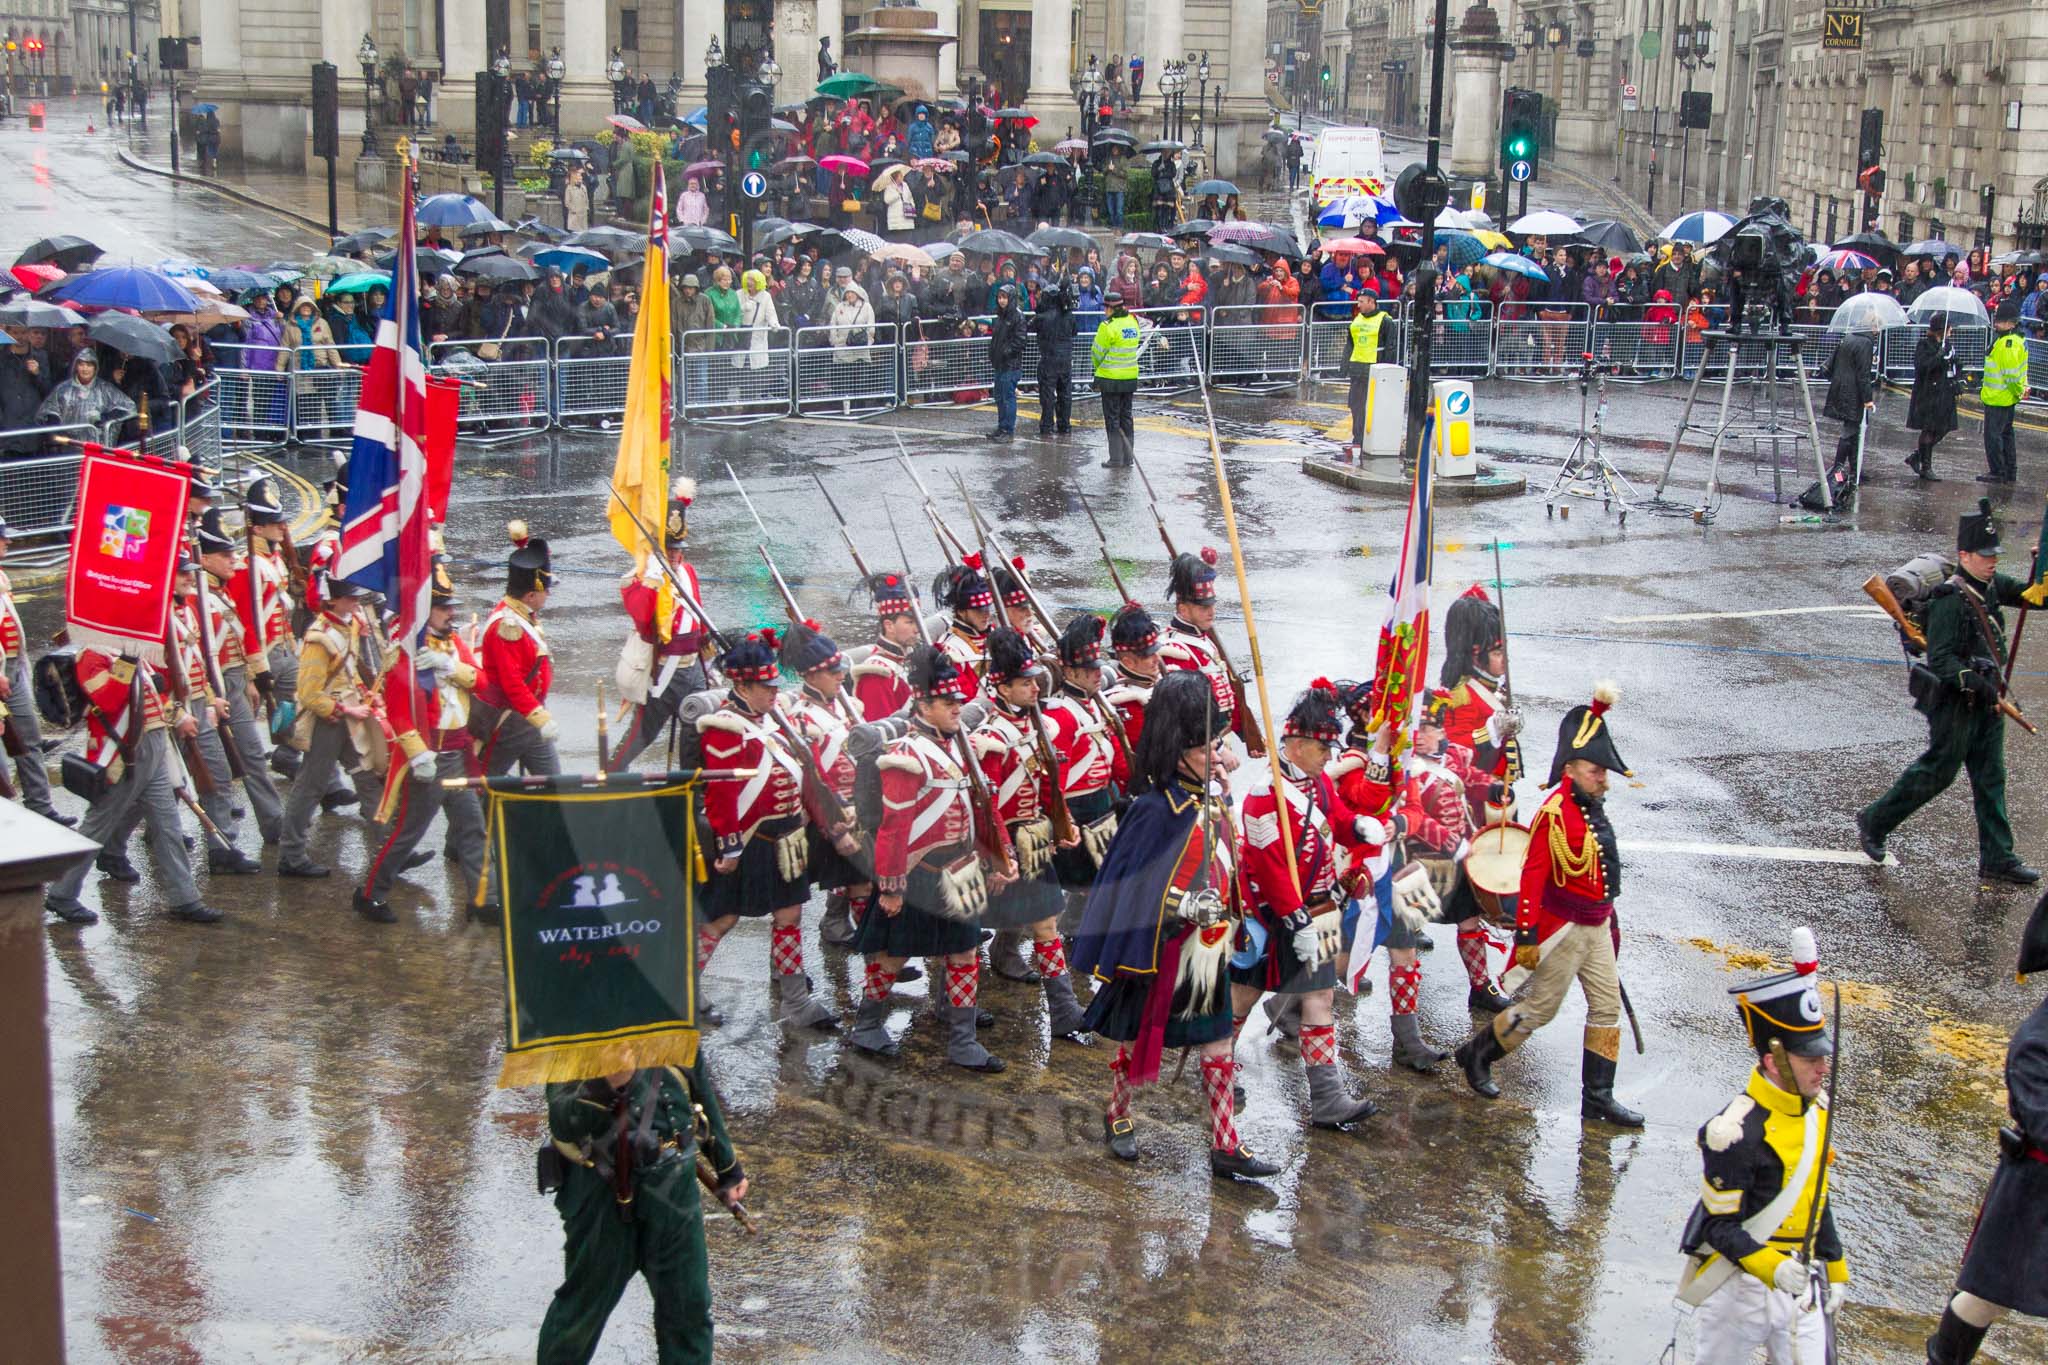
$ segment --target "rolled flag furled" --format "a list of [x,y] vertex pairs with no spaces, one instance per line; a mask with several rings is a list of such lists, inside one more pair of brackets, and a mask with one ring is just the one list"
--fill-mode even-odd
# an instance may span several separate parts
[[[673,396],[671,363],[672,341],[668,289],[652,287],[645,292],[635,328],[626,401],[612,481],[615,492],[608,519],[615,539],[633,556],[637,573],[645,573],[649,553],[662,553],[662,546],[651,546],[642,528],[661,528],[666,523],[671,486]],[[656,164],[644,278],[650,281],[667,280],[668,227],[665,216],[665,174]],[[673,614],[672,593],[664,577],[655,619],[666,627]]]

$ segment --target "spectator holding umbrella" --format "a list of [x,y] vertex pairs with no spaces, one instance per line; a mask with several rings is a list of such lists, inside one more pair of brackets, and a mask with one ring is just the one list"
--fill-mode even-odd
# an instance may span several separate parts
[[1940,440],[1957,426],[1956,398],[1961,388],[1961,369],[1949,334],[1948,317],[1944,313],[1929,316],[1925,331],[1917,344],[1914,359],[1915,371],[1906,425],[1919,433],[1916,450],[1904,461],[1922,482],[1939,482],[1933,467],[1933,450]]

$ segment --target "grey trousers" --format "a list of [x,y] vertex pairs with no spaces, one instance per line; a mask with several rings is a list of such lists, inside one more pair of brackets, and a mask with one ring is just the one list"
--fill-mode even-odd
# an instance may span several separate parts
[[542,738],[537,728],[520,715],[472,698],[469,728],[483,749],[486,775],[503,776],[516,766],[527,775],[554,775],[562,772],[554,742]]
[[[102,845],[106,851],[119,854],[138,821],[147,826],[150,854],[169,907],[178,908],[197,902],[200,898],[183,840],[184,830],[175,793],[176,780],[168,731],[160,729],[145,732],[136,747],[135,756],[120,782],[88,809],[77,832]],[[75,900],[93,864],[82,861],[49,888],[52,899]]]
[[281,823],[282,802],[266,760],[269,748],[261,719],[249,702],[247,693],[248,677],[245,665],[228,670],[223,677],[230,706],[228,733],[222,738],[233,742],[242,760],[244,772],[243,787],[260,834],[267,843],[278,840]]
[[336,788],[357,791],[366,821],[371,818],[382,791],[381,781],[375,773],[356,774],[352,789],[349,777],[343,775],[343,768],[357,757],[345,724],[338,720],[316,722],[300,769],[284,805],[279,833],[280,859],[287,862],[308,862],[307,846],[323,794]]
[[426,784],[407,776],[402,788],[396,827],[374,857],[366,891],[371,900],[386,900],[403,864],[424,839],[436,814],[445,811],[448,827],[446,846],[454,851],[466,888],[465,904],[473,903],[481,877],[485,850],[485,827],[480,795],[474,790],[452,790],[442,787],[439,780],[469,776],[464,752],[443,750],[436,755],[436,780]]
[[[295,697],[298,668],[298,642],[286,641],[271,646],[266,655],[274,682],[274,695],[280,703]],[[349,787],[338,766],[326,781],[322,793],[347,791]]]
[[29,662],[25,654],[17,654],[7,662],[7,676],[12,686],[12,693],[7,705],[13,729],[25,752],[15,762],[17,783],[23,805],[32,812],[49,813],[53,808],[47,767],[41,745],[43,737],[35,704]]
[[202,809],[229,844],[234,842],[237,831],[234,796],[233,775],[225,755],[222,735],[211,706],[195,696],[190,711],[199,727],[195,742],[198,754],[211,781],[213,791],[204,793],[197,791],[197,775],[194,773],[195,791]]

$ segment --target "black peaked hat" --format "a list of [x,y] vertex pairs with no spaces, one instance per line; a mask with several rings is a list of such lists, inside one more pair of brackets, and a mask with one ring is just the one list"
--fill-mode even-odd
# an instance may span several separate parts
[[873,596],[877,615],[882,618],[914,614],[915,606],[908,584],[902,575],[890,571],[872,574],[867,581],[867,587]]
[[2048,972],[2048,894],[2044,894],[2037,903],[2023,931],[2016,973],[2022,981],[2029,975],[2039,972]]
[[964,680],[958,667],[944,652],[932,645],[920,645],[910,654],[905,666],[906,678],[915,698],[925,700],[942,699],[965,701],[967,696]]
[[1119,653],[1134,653],[1144,656],[1156,655],[1159,636],[1157,624],[1143,606],[1135,602],[1126,602],[1111,620],[1109,632],[1112,648]]
[[1014,681],[1034,672],[1038,666],[1030,645],[1021,633],[1007,626],[1001,626],[990,631],[985,644],[985,676],[990,683],[1002,683]]
[[1058,659],[1066,667],[1081,668],[1100,663],[1106,626],[1103,619],[1090,613],[1071,619],[1063,629],[1057,644]]
[[731,680],[761,683],[772,683],[777,680],[780,670],[779,655],[780,641],[772,628],[763,628],[749,633],[732,645],[718,660],[719,669]]
[[1342,738],[1342,726],[1337,688],[1328,679],[1318,678],[1311,682],[1308,689],[1299,697],[1283,722],[1283,737],[1309,738],[1334,745]]
[[1774,1041],[1782,1043],[1788,1053],[1808,1057],[1827,1057],[1832,1051],[1818,988],[1817,950],[1812,932],[1803,926],[1794,930],[1791,937],[1793,969],[1729,988],[1735,998],[1756,1053],[1768,1054]]
[[1209,682],[1201,673],[1187,670],[1169,670],[1160,677],[1147,702],[1133,760],[1137,773],[1152,790],[1166,791],[1174,785],[1183,751],[1213,743],[1228,731],[1227,717],[1221,712]]
[[[200,517],[195,538],[200,554],[231,553],[235,544],[235,538],[224,531],[222,527],[220,509],[208,508]],[[0,534],[4,534],[4,528],[0,528]]]
[[286,519],[282,501],[274,481],[267,476],[255,479],[248,485],[244,501],[245,516],[251,525],[282,524]]
[[1568,711],[1560,724],[1558,744],[1546,786],[1554,786],[1561,780],[1565,764],[1572,759],[1584,759],[1614,772],[1630,775],[1630,771],[1618,753],[1605,715],[1620,699],[1619,687],[1611,681],[1595,682],[1591,704],[1577,706]]
[[540,589],[551,589],[554,581],[547,540],[528,536],[508,557],[508,580],[506,596],[517,597]]
[[806,620],[788,627],[784,634],[780,652],[781,666],[798,677],[820,669],[838,669],[844,666],[844,656],[836,643],[815,620]]
[[1199,555],[1183,551],[1175,556],[1169,567],[1168,592],[1175,601],[1190,603],[1214,602],[1215,590],[1217,551],[1205,546]]
[[430,588],[430,605],[451,607],[459,603],[459,595],[450,575],[446,556],[434,556]]
[[1977,511],[1964,514],[1959,520],[1957,550],[1996,556],[2000,552],[1999,531],[1990,499],[1980,498]]

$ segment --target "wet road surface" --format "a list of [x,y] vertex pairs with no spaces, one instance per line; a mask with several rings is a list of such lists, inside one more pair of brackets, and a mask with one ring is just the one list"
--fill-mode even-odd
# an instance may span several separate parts
[[[1848,1002],[1836,1199],[1855,1278],[1842,1322],[1846,1360],[1911,1362],[1946,1293],[1995,1149],[2005,1031],[2039,996],[2009,975],[2027,894],[1977,886],[1966,791],[1953,789],[1894,836],[1897,868],[1817,858],[1854,851],[1851,817],[1916,753],[1924,731],[1908,704],[1892,632],[1857,590],[1866,575],[1952,541],[1955,517],[1979,492],[1972,422],[1943,448],[1953,482],[1915,490],[1899,467],[1903,397],[1887,397],[1863,505],[1840,525],[1780,524],[1767,471],[1727,470],[1733,491],[1711,527],[1581,503],[1556,520],[1537,497],[1439,507],[1438,603],[1492,572],[1491,541],[1500,539],[1529,766],[1546,770],[1559,716],[1603,676],[1621,683],[1616,742],[1635,772],[1610,802],[1626,860],[1623,964],[1648,1051],[1624,1050],[1617,1095],[1650,1117],[1640,1135],[1580,1125],[1578,1004],[1499,1069],[1505,1098],[1483,1105],[1454,1076],[1389,1072],[1386,986],[1339,1009],[1345,1064],[1383,1108],[1355,1134],[1308,1131],[1299,1059],[1255,1020],[1242,1043],[1245,1141],[1286,1168],[1270,1189],[1215,1186],[1205,1173],[1206,1113],[1192,1079],[1138,1095],[1143,1163],[1111,1163],[1098,1143],[1107,1053],[1049,1041],[1036,988],[986,980],[1000,1078],[948,1068],[921,983],[900,990],[904,1058],[884,1064],[768,1022],[766,925],[743,923],[713,958],[705,988],[731,1020],[707,1044],[766,1230],[750,1241],[722,1214],[708,1220],[721,1357],[737,1360],[1120,1360],[1194,1350],[1275,1360],[1652,1362],[1672,1331],[1677,1235],[1699,1187],[1694,1131],[1740,1087],[1748,1061],[1727,986],[1780,960],[1790,927],[1810,923]],[[313,852],[339,871],[325,884],[213,878],[206,892],[229,918],[207,929],[168,921],[153,887],[87,883],[102,924],[49,932],[69,1346],[79,1361],[493,1361],[525,1360],[560,1268],[560,1224],[532,1185],[540,1094],[492,1090],[503,1023],[497,942],[463,923],[444,867],[422,868],[394,898],[401,923],[372,927],[347,908],[370,849],[354,816],[323,816]],[[722,471],[730,459],[771,525],[773,550],[808,612],[853,644],[869,620],[810,474],[825,476],[876,566],[895,559],[884,510],[892,507],[921,578],[939,563],[894,465],[897,434],[956,523],[947,470],[959,468],[1064,610],[1114,605],[1075,487],[1090,492],[1130,588],[1158,605],[1165,564],[1139,484],[1100,468],[1102,434],[1090,408],[1069,442],[986,446],[987,410],[680,432],[677,464],[702,482],[691,536],[709,607],[727,628],[780,623],[747,514]],[[1317,675],[1352,676],[1368,666],[1403,508],[1307,480],[1297,464],[1342,416],[1334,389],[1217,404],[1275,705]],[[601,521],[614,440],[589,434],[464,453],[449,538],[470,607],[489,608],[515,515],[549,539],[564,577],[547,612],[568,767],[588,769],[595,749],[594,685],[609,676],[625,627],[615,588],[625,560]],[[1197,399],[1140,400],[1139,447],[1179,544],[1224,544]],[[1482,453],[1545,485],[1576,430],[1577,395],[1566,388],[1486,383],[1478,404]],[[1631,478],[1653,484],[1680,400],[1661,387],[1616,392],[1609,450]],[[1471,1029],[1453,943],[1443,931],[1421,987],[1424,1035],[1447,1048]],[[2010,796],[2022,853],[2048,858],[2041,742],[2012,735]],[[650,1300],[636,1283],[614,1316],[599,1359],[651,1362]],[[822,990],[850,1002],[859,964],[818,945],[812,905],[805,954]],[[2048,1330],[1999,1327],[1983,1360],[2048,1360]],[[2016,492],[2005,537],[2022,562],[2038,507]],[[2023,490],[2042,478],[2048,445],[2022,430]],[[1242,618],[1226,581],[1221,632],[1241,644]],[[2023,701],[2044,693],[2030,650],[2016,687]],[[48,590],[27,605],[32,633],[55,620]],[[1697,488],[1704,460],[1686,455],[1674,482]]]

